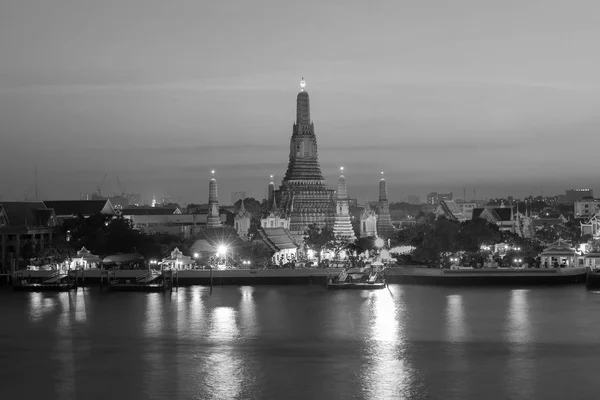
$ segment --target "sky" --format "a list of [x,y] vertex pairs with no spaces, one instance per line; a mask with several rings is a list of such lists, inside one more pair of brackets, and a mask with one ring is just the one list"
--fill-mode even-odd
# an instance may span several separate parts
[[376,200],[380,173],[385,170],[390,200],[399,200],[402,196],[453,191],[457,198],[476,189],[477,197],[552,195],[574,187],[591,187],[600,193],[598,181],[598,151],[600,124],[600,52],[596,51],[600,30],[600,2],[577,0],[452,0],[341,1],[309,0],[294,3],[278,0],[231,1],[139,0],[5,0],[0,3],[0,200],[34,199],[36,163],[39,199],[73,199],[95,190],[105,174],[104,194],[119,193],[117,175],[126,191],[141,192],[145,200],[168,195],[184,203],[207,201],[210,169],[216,169],[221,203],[228,203],[232,191],[245,190],[248,196],[264,198],[271,173],[279,184],[286,170],[300,77],[307,81],[322,170],[331,189],[336,187],[339,167],[343,164],[351,198]]

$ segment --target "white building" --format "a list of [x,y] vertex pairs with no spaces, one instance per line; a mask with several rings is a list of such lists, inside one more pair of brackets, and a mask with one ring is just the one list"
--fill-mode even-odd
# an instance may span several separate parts
[[574,218],[589,218],[596,214],[596,213],[600,212],[600,199],[586,199],[582,200],[574,201]]

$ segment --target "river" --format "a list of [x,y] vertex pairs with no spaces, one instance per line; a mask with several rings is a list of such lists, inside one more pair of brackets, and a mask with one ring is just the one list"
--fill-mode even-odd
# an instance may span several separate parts
[[498,288],[450,288],[390,285],[389,289],[369,292],[351,291],[331,291],[315,286],[215,287],[187,287],[172,293],[102,293],[97,287],[69,293],[24,293],[3,289],[0,294],[0,399],[406,399],[594,399],[600,397],[600,294],[586,291],[584,286],[520,289]]

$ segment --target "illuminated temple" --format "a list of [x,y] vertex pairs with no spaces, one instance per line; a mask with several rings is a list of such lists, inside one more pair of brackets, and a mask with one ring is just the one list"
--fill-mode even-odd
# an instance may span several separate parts
[[313,124],[310,118],[310,109],[309,96],[305,89],[305,83],[302,78],[301,89],[297,96],[297,113],[290,144],[289,162],[286,174],[279,189],[275,194],[281,209],[290,217],[290,231],[296,235],[303,235],[309,225],[316,224],[321,227],[326,225],[334,226],[336,211],[334,191],[327,188],[318,160],[317,143]]

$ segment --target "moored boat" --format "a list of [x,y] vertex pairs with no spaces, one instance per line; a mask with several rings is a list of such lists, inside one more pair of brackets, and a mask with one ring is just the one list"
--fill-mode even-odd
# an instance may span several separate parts
[[166,281],[163,273],[153,270],[148,271],[146,274],[132,278],[117,278],[114,270],[109,272],[108,281],[108,289],[112,291],[159,292],[163,291],[167,289],[168,277]]
[[592,270],[588,271],[587,277],[586,286],[589,290],[596,290],[600,289],[600,269],[590,269]]
[[384,273],[381,271],[371,270],[367,271],[359,269],[352,269],[348,270],[344,270],[336,277],[328,279],[327,284],[327,289],[335,289],[342,290],[346,289],[371,290],[382,289],[386,287],[386,282]]
[[16,274],[14,278],[13,288],[16,290],[25,291],[69,291],[77,288],[76,283],[70,279],[70,276],[66,273],[60,272],[56,272],[41,279],[27,279],[22,276],[22,274]]

